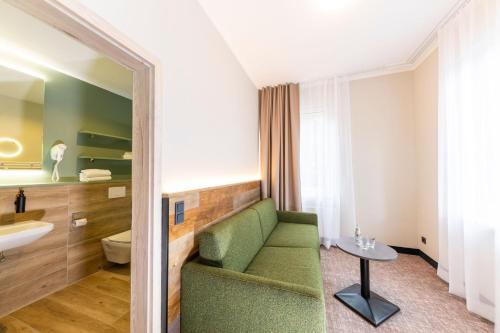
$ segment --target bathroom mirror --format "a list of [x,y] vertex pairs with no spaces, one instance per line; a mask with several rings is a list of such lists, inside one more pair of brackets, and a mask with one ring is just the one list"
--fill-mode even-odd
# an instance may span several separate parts
[[44,88],[45,83],[43,79],[25,73],[2,65],[0,64],[0,169],[40,169],[42,164],[43,130]]

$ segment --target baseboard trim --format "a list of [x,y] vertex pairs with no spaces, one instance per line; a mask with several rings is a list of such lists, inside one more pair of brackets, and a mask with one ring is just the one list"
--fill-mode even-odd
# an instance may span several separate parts
[[419,249],[395,246],[389,246],[391,247],[397,252],[399,253],[419,256],[435,269],[437,269],[438,265],[438,263],[422,251]]
[[420,255],[420,250],[418,249],[404,247],[394,246],[389,246],[392,247],[396,252],[404,254],[416,255]]
[[422,259],[423,259],[428,263],[435,269],[437,270],[438,266],[438,263],[426,254],[423,251],[419,250],[419,254]]

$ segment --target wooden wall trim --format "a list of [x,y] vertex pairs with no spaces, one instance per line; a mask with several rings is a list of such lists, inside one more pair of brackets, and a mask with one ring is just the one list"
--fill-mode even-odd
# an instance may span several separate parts
[[[168,271],[168,316],[169,332],[177,331],[180,312],[180,292],[181,268],[184,263],[198,251],[197,235],[203,230],[211,225],[215,224],[256,202],[261,199],[261,182],[259,180],[248,182],[213,187],[197,190],[193,190],[163,195],[169,198],[169,248]],[[185,210],[184,215],[185,219],[183,224],[174,225],[174,206],[176,201],[184,201]]]

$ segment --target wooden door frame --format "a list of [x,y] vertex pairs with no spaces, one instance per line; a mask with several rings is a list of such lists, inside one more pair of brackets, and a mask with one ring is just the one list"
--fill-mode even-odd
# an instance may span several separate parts
[[83,6],[68,0],[6,0],[11,4],[34,17],[75,38],[87,46],[123,65],[134,72],[133,112],[133,149],[132,172],[132,251],[131,274],[131,332],[142,333],[160,332],[162,314],[160,313],[161,305],[161,223],[160,154],[159,140],[155,140],[155,133],[159,133],[159,127],[161,122],[160,101],[160,74],[159,61],[144,50],[129,40],[114,28]]

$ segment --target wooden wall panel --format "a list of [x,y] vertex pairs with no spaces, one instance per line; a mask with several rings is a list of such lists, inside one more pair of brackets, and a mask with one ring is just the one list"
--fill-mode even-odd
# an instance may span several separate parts
[[[168,323],[170,327],[180,317],[180,297],[181,267],[188,258],[198,251],[197,235],[208,226],[212,225],[260,200],[261,195],[260,188],[260,180],[245,183],[177,193],[168,194],[170,206],[169,213],[169,244],[168,291]],[[174,225],[174,211],[175,203],[183,200],[185,207],[185,219],[183,224]]]
[[25,280],[25,282],[17,286],[10,288],[6,288],[0,291],[0,308],[2,312],[1,316],[5,315],[17,309],[21,308],[62,288],[66,285],[67,277],[67,271],[66,268],[45,276],[41,276],[36,279]]
[[[121,183],[65,185],[29,187],[24,188],[27,199],[26,213],[14,214],[14,201],[19,189],[15,188],[0,189],[0,225],[31,220],[39,220],[54,223],[54,230],[42,238],[26,246],[5,251],[6,261],[0,264],[0,317],[56,291],[73,282],[97,271],[106,263],[100,242],[101,238],[130,229],[131,221],[131,181]],[[73,212],[83,212],[89,221],[87,226],[76,229],[71,228],[71,220]],[[108,199],[108,188],[114,186],[127,186],[126,198]]]
[[88,184],[71,187],[69,193],[69,219],[71,220],[71,213],[80,213],[87,218],[88,222],[87,226],[83,228],[70,228],[68,242],[68,269],[69,273],[68,280],[71,283],[97,271],[103,267],[107,263],[105,259],[101,244],[101,239],[108,236],[131,229],[131,185],[129,181],[122,183],[112,183],[115,187],[126,186],[126,197],[120,198],[108,199],[108,192],[109,184]]
[[67,278],[67,239],[68,225],[67,221],[68,209],[68,186],[58,187],[41,187],[25,188],[25,194],[27,198],[26,213],[22,214],[13,214],[15,208],[13,203],[18,190],[14,189],[0,190],[0,213],[2,224],[17,222],[24,220],[37,219],[53,223],[55,228],[43,238],[26,246],[5,251],[6,261],[0,264],[0,316],[8,313],[18,308],[65,286]]

